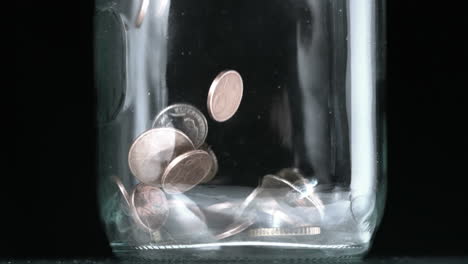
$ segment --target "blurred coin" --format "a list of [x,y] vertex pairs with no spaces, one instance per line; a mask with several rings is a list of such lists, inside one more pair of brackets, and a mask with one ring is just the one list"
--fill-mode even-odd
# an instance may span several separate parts
[[136,22],[136,26],[139,27],[140,27],[145,17],[148,10],[149,5],[150,1],[151,0],[142,0],[139,12],[137,16]]
[[241,218],[243,215],[245,218],[244,214],[247,210],[248,209],[255,206],[255,199],[261,194],[263,190],[261,187],[258,187],[253,190],[241,204],[238,209],[236,216],[236,218]]
[[208,128],[207,121],[204,115],[198,109],[193,106],[186,104],[175,104],[166,108],[159,113],[156,117],[153,123],[153,128],[160,127],[172,127],[177,129],[181,131],[187,135],[192,141],[195,147],[195,148],[199,148],[204,142],[206,138],[208,132]]
[[204,214],[196,203],[190,200],[189,198],[185,197],[181,198],[181,195],[176,195],[178,196],[168,201],[169,206],[172,210],[172,208],[178,209],[176,208],[184,208],[190,210],[192,216],[194,216],[203,222],[206,222],[206,218]]
[[208,152],[211,156],[213,160],[213,165],[207,177],[203,179],[201,183],[206,183],[211,181],[216,175],[218,171],[218,161],[216,156],[211,147],[208,146],[203,144],[202,149]]
[[162,177],[162,186],[165,192],[170,194],[174,194],[186,192],[201,182],[209,173],[214,162],[212,157],[205,150],[194,150],[185,153],[173,159],[167,167]]
[[321,233],[320,227],[306,226],[302,226],[304,227],[286,228],[262,228],[250,229],[247,234],[251,237],[280,236],[302,236],[317,235]]
[[227,210],[234,210],[237,206],[237,204],[230,202],[223,202],[219,203],[213,204],[204,208],[204,210],[215,212],[221,212]]
[[242,232],[252,225],[254,223],[253,219],[246,219],[244,220],[238,220],[236,221],[232,224],[227,227],[224,231],[219,234],[218,234],[214,237],[218,240],[220,240],[228,237],[233,236]]
[[135,140],[130,149],[128,159],[129,167],[134,176],[143,183],[152,184],[159,183],[161,175],[163,174],[166,167],[172,159],[181,154],[194,149],[194,147],[191,141],[185,134],[178,130],[173,128],[156,128],[147,131],[142,134]]
[[306,179],[297,168],[285,168],[276,173],[277,176],[288,181],[289,182],[293,183],[296,182],[305,182],[306,180]]
[[223,122],[231,118],[236,112],[241,102],[242,97],[243,93],[243,82],[241,77],[239,73],[233,70],[227,70],[229,71],[224,71],[218,74],[211,85],[209,90],[207,104],[209,115],[215,120],[219,122]]
[[181,193],[177,195],[171,195],[172,199],[169,201],[170,211],[168,220],[164,226],[165,230],[170,233],[172,237],[178,241],[207,242],[213,241],[214,238],[210,230],[207,225],[207,221],[205,216],[198,206],[198,205],[189,198]]
[[143,227],[150,230],[156,230],[162,226],[166,221],[168,217],[169,213],[169,208],[166,197],[163,191],[156,187],[149,185],[141,184],[137,184],[132,193],[131,200],[137,222]]
[[[303,189],[299,188],[286,180],[274,175],[265,175],[262,181],[262,187],[267,188],[271,190],[276,190],[285,187],[289,188],[293,191],[301,195],[301,197],[305,199],[304,201],[311,205],[316,207],[320,214],[323,218],[323,210],[324,206],[321,200],[316,196],[311,193],[305,193]],[[279,198],[285,198],[284,196]]]
[[116,176],[111,176],[111,179],[115,182],[119,189],[124,199],[127,206],[130,207],[131,205],[130,201],[130,197],[121,180]]

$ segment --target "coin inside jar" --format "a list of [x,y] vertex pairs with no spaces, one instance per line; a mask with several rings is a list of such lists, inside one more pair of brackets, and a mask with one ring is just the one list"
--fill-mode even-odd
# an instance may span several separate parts
[[209,114],[213,119],[219,122],[224,122],[231,118],[236,112],[240,105],[243,93],[243,83],[242,79],[240,75],[237,71],[231,70],[227,70],[229,71],[224,71],[217,75],[210,87],[208,95],[207,106]]
[[134,176],[143,183],[152,184],[159,183],[161,175],[163,174],[166,167],[173,158],[181,154],[194,149],[194,147],[191,141],[185,134],[178,130],[173,128],[155,128],[143,133],[135,140],[130,149],[128,159],[129,167]]
[[153,123],[153,128],[160,127],[172,127],[177,129],[181,131],[187,135],[192,141],[195,147],[198,148],[203,144],[207,136],[208,130],[207,120],[203,114],[198,109],[191,105],[185,104],[176,104],[169,106],[160,112],[156,117]]
[[202,149],[206,151],[212,156],[213,160],[213,165],[210,171],[207,176],[200,182],[203,183],[207,183],[211,181],[216,175],[218,171],[218,161],[216,156],[213,150],[208,146],[202,146]]
[[171,194],[183,193],[191,189],[201,182],[209,173],[213,164],[213,158],[205,150],[194,150],[185,153],[173,159],[167,167],[162,178],[162,186],[165,192]]
[[274,175],[265,175],[262,181],[261,186],[270,190],[280,190],[281,194],[283,192],[282,188],[288,188],[292,191],[297,193],[303,195],[304,201],[318,209],[319,214],[323,217],[324,206],[321,200],[313,195],[306,195],[302,189],[294,185],[286,180]]
[[151,0],[142,0],[139,12],[137,16],[136,22],[136,26],[139,27],[140,27],[145,17],[148,10],[149,5],[150,1]]
[[130,201],[130,197],[121,180],[116,176],[111,176],[111,180],[114,181],[117,186],[118,186],[119,190],[121,193],[127,206],[130,207],[131,205]]
[[135,217],[138,223],[144,228],[151,230],[156,230],[162,226],[166,221],[168,217],[169,213],[169,208],[166,197],[163,191],[156,187],[149,185],[141,184],[137,184],[132,193],[131,200],[134,211]]

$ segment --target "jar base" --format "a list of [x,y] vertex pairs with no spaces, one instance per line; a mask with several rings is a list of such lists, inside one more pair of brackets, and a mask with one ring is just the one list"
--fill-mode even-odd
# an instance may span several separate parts
[[361,259],[369,247],[369,243],[362,244],[332,245],[317,245],[293,243],[285,243],[258,241],[246,241],[242,242],[231,242],[215,243],[180,245],[165,245],[149,244],[138,246],[133,246],[122,243],[111,243],[114,254],[119,258],[124,259],[168,260],[215,260],[219,261],[262,260],[308,260],[329,258],[350,260],[351,259]]

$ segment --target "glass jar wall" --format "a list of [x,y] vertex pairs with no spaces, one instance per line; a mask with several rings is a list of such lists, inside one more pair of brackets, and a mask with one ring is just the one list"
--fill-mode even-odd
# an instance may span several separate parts
[[384,81],[384,2],[368,0],[357,1],[337,0],[204,0],[97,0],[95,12],[95,71],[97,106],[99,200],[102,218],[111,245],[116,255],[160,259],[184,258],[188,259],[295,258],[359,256],[367,251],[382,213],[385,196],[383,89]]

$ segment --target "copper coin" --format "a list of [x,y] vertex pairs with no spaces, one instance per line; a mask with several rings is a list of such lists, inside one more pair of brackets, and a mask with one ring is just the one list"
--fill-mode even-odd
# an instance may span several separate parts
[[173,128],[156,128],[147,131],[142,134],[135,140],[130,149],[128,159],[129,167],[134,176],[143,183],[152,184],[159,183],[161,175],[163,174],[166,167],[172,159],[181,154],[194,149],[193,143],[191,141],[185,134],[178,130]]
[[211,147],[207,146],[202,146],[202,149],[208,152],[211,156],[213,160],[213,165],[207,177],[203,179],[201,183],[206,183],[211,181],[216,175],[218,171],[218,161],[216,156]]
[[142,0],[139,12],[137,16],[136,22],[136,26],[139,27],[140,27],[145,17],[148,10],[149,4],[150,4],[150,0]]
[[126,205],[130,207],[131,205],[130,201],[130,197],[121,180],[116,176],[112,176],[111,179],[115,182],[119,189],[125,201]]
[[229,71],[224,71],[217,75],[210,87],[208,95],[207,105],[209,114],[213,119],[219,122],[223,122],[231,118],[236,112],[240,105],[243,93],[243,83],[242,79],[240,75],[237,71],[231,70],[227,70]]
[[194,150],[185,153],[172,160],[166,169],[162,177],[162,186],[165,192],[171,194],[183,193],[191,189],[201,182],[206,177],[207,177],[213,165],[213,159],[210,154],[203,150]]
[[156,187],[149,185],[141,184],[137,184],[132,193],[131,199],[132,205],[137,223],[141,225],[144,228],[151,230],[156,230],[162,226],[166,221],[168,217],[169,213],[169,208],[167,200],[165,195],[163,191]]
[[186,104],[173,104],[175,105],[168,106],[157,115],[153,123],[153,128],[160,127],[172,127],[177,129],[181,131],[187,135],[193,142],[195,147],[198,148],[203,144],[207,136],[208,132],[208,126],[207,121],[205,117],[202,112],[193,106]]

